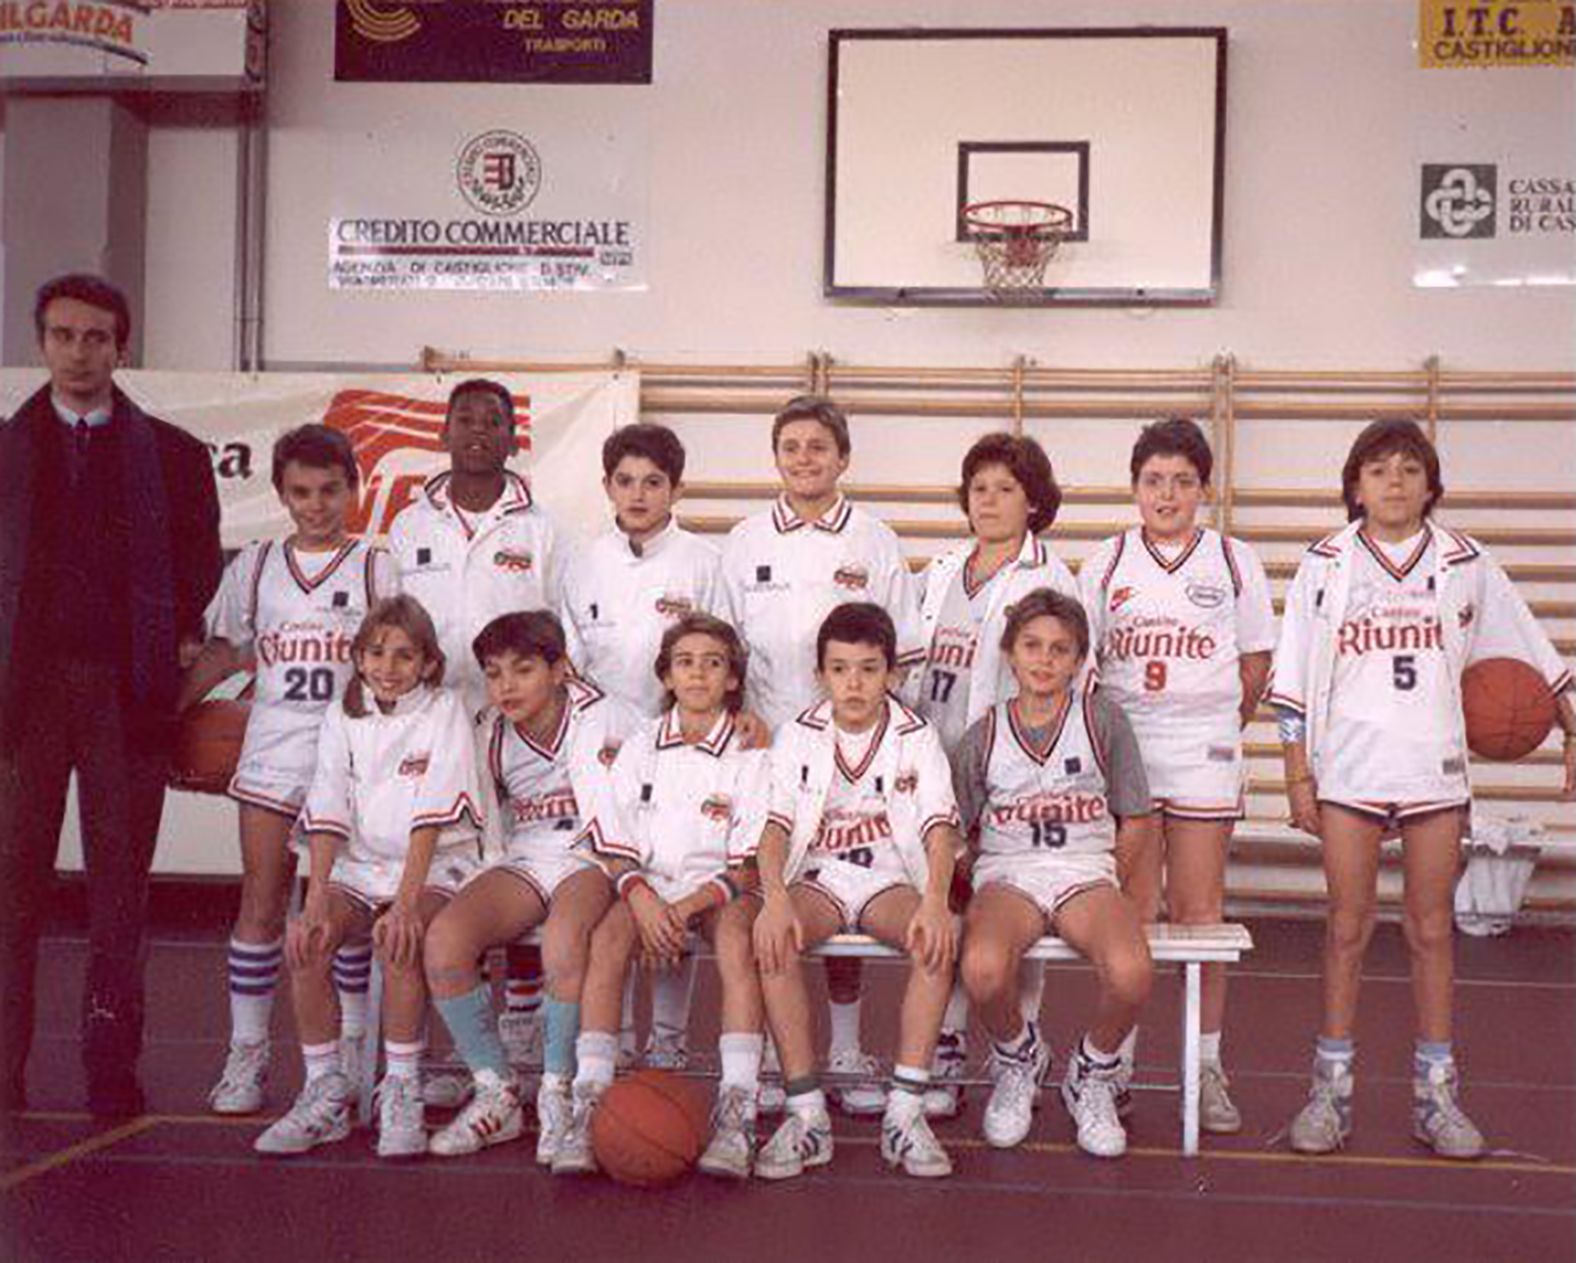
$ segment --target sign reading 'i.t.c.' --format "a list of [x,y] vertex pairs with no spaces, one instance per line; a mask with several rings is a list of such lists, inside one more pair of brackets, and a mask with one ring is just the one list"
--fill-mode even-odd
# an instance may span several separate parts
[[336,0],[335,79],[345,81],[565,83],[650,83],[652,72],[652,29],[655,0],[603,0],[587,3],[559,0],[512,3],[482,0]]

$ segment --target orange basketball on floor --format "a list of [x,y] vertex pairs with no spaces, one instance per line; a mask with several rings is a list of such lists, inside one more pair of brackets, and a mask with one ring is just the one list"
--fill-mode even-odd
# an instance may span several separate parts
[[178,788],[195,793],[224,794],[238,764],[250,711],[249,703],[225,699],[209,699],[197,703],[182,713],[172,760],[171,782]]
[[591,1141],[600,1168],[618,1182],[643,1187],[653,1187],[675,1181],[693,1166],[706,1145],[709,1114],[706,1095],[698,1085],[666,1071],[644,1070],[618,1081],[606,1090],[591,1119]]
[[1544,743],[1556,719],[1556,702],[1546,680],[1534,667],[1516,658],[1485,659],[1468,667],[1462,674],[1462,698],[1468,745],[1481,757],[1497,761],[1512,761],[1523,757]]

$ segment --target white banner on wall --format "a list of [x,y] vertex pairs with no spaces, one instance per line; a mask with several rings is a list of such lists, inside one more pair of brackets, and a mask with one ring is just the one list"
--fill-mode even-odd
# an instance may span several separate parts
[[[446,465],[439,438],[448,394],[462,375],[181,373],[129,371],[117,375],[118,384],[147,411],[180,425],[210,445],[221,498],[223,544],[233,550],[253,538],[283,537],[290,525],[271,485],[271,445],[281,433],[300,424],[318,421],[345,432],[355,445],[362,472],[361,498],[351,523],[357,532],[380,536],[429,475]],[[600,445],[613,429],[638,420],[639,381],[637,372],[590,372],[487,375],[510,389],[516,401],[520,452],[512,464],[529,479],[538,501],[571,533],[589,536],[606,522],[605,497],[601,487]],[[0,371],[0,415],[7,415],[44,381],[41,369],[4,369]]]
[[647,197],[644,139],[549,135],[498,126],[461,138],[448,154],[436,151],[420,165],[423,175],[390,194],[370,189],[334,199],[344,210],[328,222],[328,280],[330,288],[365,291],[646,289],[644,229]]
[[1412,282],[1418,288],[1569,286],[1576,285],[1576,71],[1567,67],[1492,68],[1446,75],[1424,70],[1413,72],[1417,91],[1414,111],[1413,234]]

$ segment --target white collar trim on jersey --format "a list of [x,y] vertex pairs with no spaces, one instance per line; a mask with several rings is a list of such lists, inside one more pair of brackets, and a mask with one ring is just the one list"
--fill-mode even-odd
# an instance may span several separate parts
[[852,506],[840,492],[826,512],[812,522],[800,517],[790,506],[788,496],[784,493],[779,495],[773,505],[772,514],[773,523],[779,534],[787,534],[807,527],[833,534],[840,534],[847,525],[852,513]]

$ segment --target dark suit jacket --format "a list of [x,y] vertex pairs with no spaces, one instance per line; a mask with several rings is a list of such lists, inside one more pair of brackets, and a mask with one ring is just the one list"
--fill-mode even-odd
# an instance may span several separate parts
[[[204,612],[222,573],[218,501],[210,454],[205,445],[182,429],[142,412],[123,392],[113,390],[113,423],[138,431],[137,449],[153,454],[142,468],[162,481],[162,487],[136,497],[137,503],[163,505],[163,535],[152,542],[166,551],[171,591],[154,595],[160,606],[173,609],[173,620],[159,619],[168,632],[144,649],[146,660],[134,664],[133,677],[141,682],[142,695],[126,697],[144,717],[171,717],[179,679],[178,646],[182,638],[202,638]],[[37,646],[29,642],[29,626],[37,624],[20,602],[27,572],[41,426],[60,426],[47,383],[0,426],[0,633],[0,748],[4,748],[23,697],[22,678]],[[127,577],[134,587],[147,581],[134,572]]]

